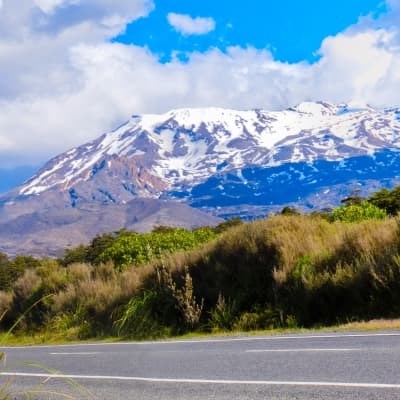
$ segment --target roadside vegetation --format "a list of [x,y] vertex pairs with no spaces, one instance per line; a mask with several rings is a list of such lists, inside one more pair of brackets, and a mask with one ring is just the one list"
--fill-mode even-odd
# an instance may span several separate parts
[[204,227],[192,231],[159,226],[147,235],[124,231],[97,236],[88,244],[67,250],[62,258],[38,260],[24,255],[9,260],[4,254],[0,255],[0,302],[1,328],[6,332],[25,311],[25,316],[18,326],[18,333],[23,335],[40,334],[46,340],[57,338],[68,340],[106,337],[139,338],[154,338],[196,332],[242,331],[323,326],[383,318],[391,319],[400,318],[400,216],[400,187],[390,191],[385,189],[365,199],[353,194],[338,209],[304,215],[286,206],[279,215],[247,223],[234,218],[214,228]]

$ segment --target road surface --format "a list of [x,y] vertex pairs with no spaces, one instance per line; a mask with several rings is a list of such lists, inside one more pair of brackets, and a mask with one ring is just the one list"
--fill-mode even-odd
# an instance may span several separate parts
[[[382,332],[378,333],[331,333],[296,335],[242,337],[154,342],[25,347],[0,347],[7,355],[6,366],[0,369],[0,384],[10,383],[8,391],[15,393],[30,389],[41,393],[29,398],[37,399],[61,399],[63,394],[68,394],[77,399],[122,400],[132,399],[147,400],[177,400],[286,399],[306,400],[320,399],[379,400],[400,399],[400,332]],[[27,398],[14,393],[11,399]]]

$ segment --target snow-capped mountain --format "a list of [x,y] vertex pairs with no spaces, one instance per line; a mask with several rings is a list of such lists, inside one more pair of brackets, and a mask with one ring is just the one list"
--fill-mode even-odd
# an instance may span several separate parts
[[281,112],[268,112],[260,110],[238,111],[214,108],[173,110],[165,114],[135,116],[117,129],[100,137],[94,141],[73,149],[53,159],[32,179],[18,190],[21,195],[38,194],[55,187],[64,190],[72,189],[80,182],[90,181],[102,169],[112,169],[114,163],[124,163],[132,170],[130,175],[120,180],[127,185],[128,193],[137,190],[136,195],[159,196],[166,191],[188,188],[203,182],[214,174],[241,169],[249,166],[275,167],[286,163],[311,162],[318,160],[335,161],[357,156],[372,154],[382,149],[400,148],[400,113],[398,109],[382,110],[352,108],[346,104],[340,105],[307,102]]
[[292,202],[311,209],[338,204],[338,197],[361,185],[366,190],[395,182],[400,172],[400,108],[378,110],[369,106],[351,103],[337,105],[324,102],[305,102],[287,110],[270,112],[262,110],[238,111],[218,108],[180,109],[157,115],[136,115],[114,131],[104,134],[94,141],[70,150],[49,161],[37,174],[24,184],[1,198],[0,223],[45,209],[81,209],[93,204],[122,206],[138,198],[176,200],[221,216],[239,215],[245,217],[264,215],[269,210]]

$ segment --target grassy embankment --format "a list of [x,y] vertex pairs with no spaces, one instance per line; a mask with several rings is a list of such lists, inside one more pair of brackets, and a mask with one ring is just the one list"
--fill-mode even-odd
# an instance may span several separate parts
[[137,265],[115,265],[111,261],[94,265],[76,262],[65,266],[54,260],[42,260],[39,264],[27,269],[4,291],[0,291],[0,315],[6,310],[2,323],[5,329],[12,324],[20,313],[40,298],[49,294],[53,294],[27,314],[11,342],[29,341],[31,337],[47,342],[100,338],[152,338],[205,333],[312,328],[326,326],[339,326],[352,321],[347,327],[358,329],[368,329],[372,327],[396,328],[400,325],[398,320],[357,325],[358,321],[380,319],[397,319],[400,315],[400,219],[396,217],[352,223],[330,222],[320,217],[294,215],[290,216],[276,216],[234,227],[192,250],[172,253],[159,253],[148,262]]

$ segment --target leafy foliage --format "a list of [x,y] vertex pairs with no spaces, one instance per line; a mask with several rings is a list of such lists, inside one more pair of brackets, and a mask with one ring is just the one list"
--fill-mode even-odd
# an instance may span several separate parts
[[386,211],[387,214],[394,216],[398,214],[400,210],[400,186],[398,186],[391,190],[385,189],[385,188],[371,195],[368,199],[369,202],[375,206]]
[[345,206],[341,206],[333,210],[331,219],[334,221],[340,221],[348,223],[359,222],[370,219],[383,219],[387,216],[387,212],[383,209],[382,209],[366,201],[364,201],[358,204],[352,204]]
[[101,262],[100,257],[103,252],[114,243],[115,239],[126,231],[120,231],[115,233],[104,233],[93,238],[89,245],[80,245],[76,247],[71,249],[67,249],[64,254],[63,258],[60,259],[60,263],[65,266],[69,265],[73,263],[88,263],[93,265],[97,265]]
[[190,250],[214,238],[216,234],[209,228],[200,228],[193,231],[189,231],[185,229],[157,230],[147,234],[141,234],[133,232],[125,232],[115,239],[112,244],[108,247],[98,256],[98,261],[103,262],[112,261],[117,268],[121,269],[129,265],[137,265],[147,263],[153,258],[160,258],[163,254],[184,250]]
[[299,211],[292,207],[286,206],[281,210],[280,214],[283,215],[298,215],[300,214]]
[[352,195],[342,206],[329,212],[304,215],[291,211],[249,223],[236,219],[227,221],[214,228],[184,229],[161,226],[146,234],[122,231],[97,236],[87,245],[68,250],[61,260],[39,260],[21,255],[12,260],[0,252],[0,312],[3,330],[11,327],[20,314],[43,296],[53,295],[27,314],[19,328],[30,333],[36,331],[60,332],[72,339],[112,334],[141,338],[178,334],[197,329],[222,330],[240,329],[245,330],[335,323],[348,320],[400,316],[400,217],[389,217],[397,213],[399,189],[385,189],[364,200]]
[[10,260],[5,253],[0,253],[0,290],[6,291],[10,289],[12,285],[19,277],[23,275],[24,271],[29,268],[35,268],[39,266],[40,262],[34,258],[29,256],[25,256],[19,255],[14,260]]
[[236,318],[235,311],[235,301],[226,301],[220,292],[214,308],[210,312],[209,324],[212,331],[226,331],[232,329]]
[[154,291],[145,291],[142,295],[133,297],[124,308],[121,317],[117,320],[115,324],[118,330],[119,334],[126,336],[137,338],[150,337],[159,337],[165,332],[165,328],[157,321],[157,318],[153,311],[157,302],[158,293]]

